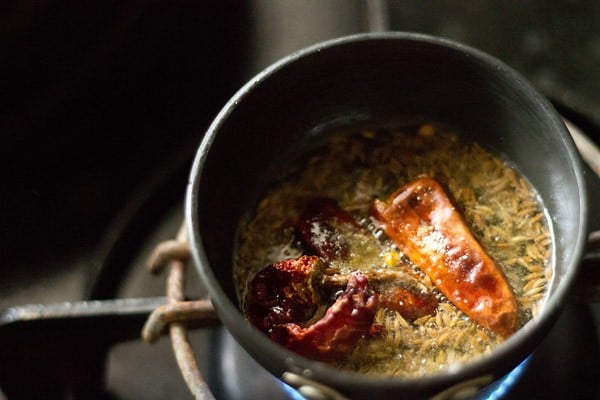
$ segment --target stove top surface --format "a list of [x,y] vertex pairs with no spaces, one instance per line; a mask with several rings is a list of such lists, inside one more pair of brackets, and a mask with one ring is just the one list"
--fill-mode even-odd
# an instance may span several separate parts
[[[161,298],[164,294],[164,277],[150,275],[142,265],[156,243],[174,236],[182,219],[182,197],[192,157],[203,129],[222,104],[248,77],[249,51],[260,52],[249,37],[269,37],[262,46],[273,49],[292,29],[299,12],[331,16],[341,14],[332,1],[328,8],[289,6],[287,19],[278,5],[255,1],[252,10],[223,2],[208,7],[185,1],[169,6],[138,0],[119,2],[89,3],[87,9],[49,0],[39,7],[28,1],[3,4],[7,33],[0,41],[0,50],[8,61],[0,69],[13,79],[1,83],[4,108],[0,115],[3,144],[0,155],[7,166],[0,175],[8,193],[0,200],[2,229],[0,244],[5,267],[0,269],[0,308],[86,299]],[[597,2],[555,2],[552,6],[509,2],[501,9],[482,5],[466,9],[451,1],[414,6],[382,1],[387,27],[442,35],[474,45],[507,61],[557,102],[558,110],[600,144],[598,69],[600,34],[594,23],[600,14]],[[173,357],[167,336],[148,346],[138,336],[147,313],[121,318],[65,325],[63,321],[32,328],[10,332],[0,327],[3,361],[0,366],[0,398],[62,398],[143,399],[192,398]],[[600,398],[600,306],[569,303],[550,334],[522,367],[500,386],[480,394],[480,398],[501,399],[544,398]],[[247,355],[223,327],[190,331],[190,339],[203,374],[218,399],[299,398]],[[248,26],[260,18],[259,11],[292,27],[287,30],[252,31]],[[202,297],[206,292],[191,270],[187,291],[190,297]],[[318,39],[365,29],[359,23],[345,24],[343,29],[325,31]],[[361,6],[346,9],[355,22],[361,20]],[[284,53],[307,44],[295,36]],[[316,39],[307,33],[316,29],[297,26],[308,42]],[[490,15],[499,15],[502,24],[489,24]],[[118,326],[119,334],[103,332]]]

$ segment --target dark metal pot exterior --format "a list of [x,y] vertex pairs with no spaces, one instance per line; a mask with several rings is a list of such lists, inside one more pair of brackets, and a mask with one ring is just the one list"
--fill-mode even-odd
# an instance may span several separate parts
[[[426,398],[463,381],[483,376],[495,379],[510,371],[534,349],[556,318],[576,275],[587,235],[588,205],[582,166],[578,153],[561,119],[550,103],[518,74],[494,58],[458,43],[423,35],[398,32],[356,35],[326,42],[293,54],[265,70],[238,91],[217,116],[205,135],[192,168],[186,202],[186,220],[195,263],[223,323],[240,344],[261,364],[276,376],[290,371],[322,383],[351,398]],[[305,359],[272,342],[247,322],[238,309],[232,274],[233,259],[239,222],[254,205],[261,191],[281,173],[278,163],[300,151],[325,132],[337,127],[391,124],[409,119],[417,115],[451,124],[494,152],[507,156],[538,190],[551,217],[556,244],[554,280],[542,315],[530,322],[486,357],[439,374],[417,379],[374,377],[340,371],[321,363]]]

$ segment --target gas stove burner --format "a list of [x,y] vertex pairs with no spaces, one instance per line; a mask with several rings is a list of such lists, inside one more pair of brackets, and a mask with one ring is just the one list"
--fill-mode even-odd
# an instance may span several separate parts
[[[153,184],[154,190],[142,190],[145,201],[135,198],[138,209],[119,221],[118,237],[112,239],[110,248],[96,278],[90,301],[53,305],[19,306],[0,311],[0,341],[12,344],[0,347],[0,399],[61,398],[98,398],[103,399],[142,398],[152,400],[168,398],[190,398],[190,392],[175,361],[169,339],[162,337],[151,347],[139,340],[142,326],[152,311],[168,302],[164,295],[164,279],[158,279],[140,266],[156,244],[175,236],[183,218],[181,195],[173,185]],[[555,325],[533,354],[507,375],[468,397],[474,400],[508,400],[528,398],[600,398],[600,342],[598,335],[600,324],[600,304],[567,303]],[[264,369],[243,349],[222,325],[198,330],[191,324],[187,333],[193,356],[208,388],[216,399],[240,399],[267,398],[271,400],[308,400],[301,393]],[[560,108],[563,115],[596,143],[600,143],[600,128],[592,121],[568,109]],[[190,270],[186,293],[190,298],[201,299],[206,297],[206,290]],[[161,174],[163,181],[186,182],[187,168],[174,168],[170,174]]]
[[[196,399],[210,399],[214,396],[200,371],[188,339],[186,322],[199,320],[204,327],[218,324],[218,317],[209,300],[186,301],[183,291],[185,286],[186,266],[191,257],[188,240],[184,224],[182,223],[174,240],[163,241],[154,248],[148,262],[150,270],[157,271],[168,265],[170,271],[167,280],[167,303],[159,306],[151,314],[145,324],[141,337],[150,344],[159,338],[162,331],[168,326],[172,346],[179,368],[188,387]],[[225,378],[225,388],[228,392],[226,398],[247,398],[250,386],[239,386],[238,382],[243,382],[242,374],[248,375],[248,371],[259,375],[246,377],[245,381],[264,383],[258,387],[257,396],[263,396],[272,389],[280,392],[285,398],[311,400],[341,400],[346,398],[323,385],[287,371],[280,380],[263,372],[257,364],[254,369],[247,365],[241,371],[237,369],[241,359],[246,359],[247,363],[253,363],[245,352],[236,353],[226,350],[239,348],[229,335],[224,338],[229,341],[221,353],[221,376]],[[527,358],[512,371],[496,382],[488,385],[490,379],[486,376],[475,378],[451,387],[435,396],[436,399],[447,399],[498,400],[508,393],[522,374],[530,358]],[[240,376],[232,376],[232,371],[237,371]]]
[[[216,337],[209,350],[212,356],[215,352],[218,356],[212,360],[211,365],[217,366],[221,374],[215,375],[210,372],[208,386],[218,394],[218,398],[240,399],[251,397],[268,397],[272,399],[301,399],[310,400],[314,398],[329,398],[311,386],[311,382],[307,382],[306,388],[310,393],[314,391],[314,395],[304,393],[301,387],[299,390],[293,388],[302,386],[302,381],[292,382],[284,378],[285,382],[274,377],[260,367],[228,334],[225,329],[221,329]],[[479,400],[514,398],[514,394],[519,392],[515,389],[521,382],[523,377],[529,369],[530,363],[536,365],[536,354],[528,357],[504,377],[488,385],[487,382],[468,382],[441,394],[441,398],[455,398]],[[587,146],[581,149],[583,158],[594,168],[598,151],[592,141],[587,139],[583,133],[570,121],[566,120],[568,126],[580,148],[582,143]],[[537,352],[553,354],[553,345]],[[531,387],[530,382],[525,382],[526,387]],[[188,367],[182,367],[183,371],[187,371]],[[594,152],[590,159],[590,151]],[[554,331],[561,331],[557,327]],[[191,387],[193,393],[195,388]]]
[[[581,343],[593,343],[596,339],[591,314],[583,305],[569,305],[552,331],[535,352],[502,378],[477,391],[463,391],[461,399],[480,400],[509,400],[527,398],[553,398],[569,393],[575,385],[587,385],[586,393],[598,393],[598,382],[594,378],[597,374],[594,366],[600,356],[600,349],[598,344],[583,349]],[[192,342],[197,351],[206,357],[201,365],[206,380],[216,398],[239,400],[251,398],[268,398],[272,400],[310,400],[291,386],[275,377],[261,367],[237,342],[224,327],[211,330],[209,338],[201,342]],[[566,331],[579,338],[580,343],[572,343],[565,339]],[[573,363],[582,368],[568,366],[564,363]],[[600,314],[600,307],[595,310]],[[546,377],[543,381],[540,376]]]

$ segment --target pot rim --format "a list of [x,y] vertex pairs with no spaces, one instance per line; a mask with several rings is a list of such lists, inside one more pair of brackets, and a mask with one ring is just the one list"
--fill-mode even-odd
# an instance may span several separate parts
[[[543,337],[544,327],[549,328],[558,315],[575,278],[586,242],[588,213],[587,192],[580,157],[563,121],[548,99],[542,95],[520,74],[498,59],[473,47],[446,38],[411,32],[378,32],[355,34],[321,42],[292,53],[267,67],[252,78],[235,93],[217,115],[205,133],[193,163],[186,191],[185,217],[194,263],[201,279],[207,287],[212,301],[225,326],[239,343],[241,338],[249,347],[260,348],[272,354],[279,354],[285,360],[289,370],[325,384],[358,387],[373,385],[386,389],[445,387],[458,381],[481,375],[480,371],[487,371],[491,365],[503,365],[507,372],[533,351],[533,342],[537,343]],[[340,370],[326,364],[308,359],[296,354],[273,342],[247,321],[236,305],[232,303],[221,287],[209,265],[202,242],[197,212],[199,183],[205,161],[222,124],[252,90],[278,71],[300,59],[330,48],[357,42],[383,40],[421,42],[450,49],[477,60],[502,73],[515,84],[523,95],[540,107],[555,129],[561,133],[562,144],[572,165],[579,190],[579,224],[573,250],[566,273],[546,302],[541,313],[488,354],[469,362],[448,367],[438,373],[417,377],[368,376],[360,373]],[[517,360],[514,354],[515,347],[525,352]]]

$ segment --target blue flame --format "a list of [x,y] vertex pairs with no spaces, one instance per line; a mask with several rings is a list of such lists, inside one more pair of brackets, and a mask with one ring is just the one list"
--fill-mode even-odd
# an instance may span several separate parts
[[522,375],[531,359],[531,355],[501,379],[493,383],[481,391],[476,398],[482,400],[499,400],[506,396]]
[[290,400],[308,400],[302,395],[294,388],[282,381],[280,381],[283,392],[287,395]]

